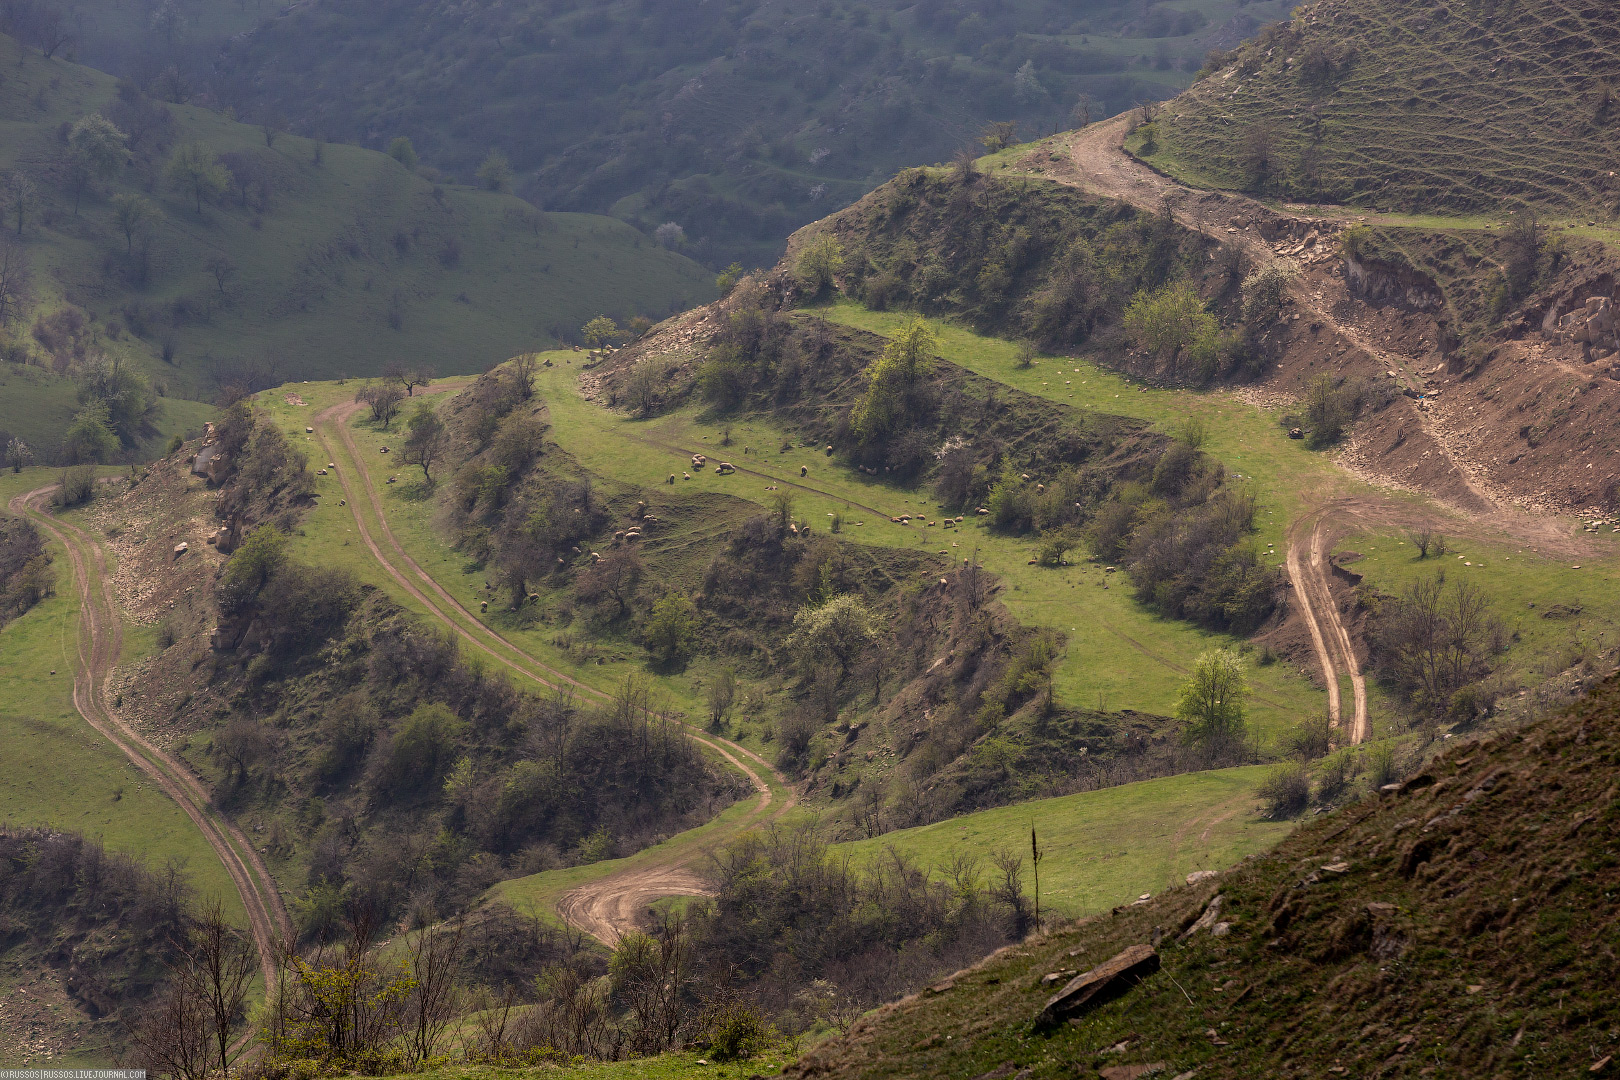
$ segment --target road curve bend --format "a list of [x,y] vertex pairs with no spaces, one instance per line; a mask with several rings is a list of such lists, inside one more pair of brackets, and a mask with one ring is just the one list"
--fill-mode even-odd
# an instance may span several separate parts
[[[357,530],[368,551],[385,572],[436,619],[470,645],[536,684],[552,689],[570,689],[597,703],[609,701],[611,696],[539,660],[477,617],[407,553],[391,529],[378,491],[364,465],[347,423],[362,406],[348,401],[322,410],[314,419],[316,435],[329,460],[341,460],[332,454],[334,443],[341,446],[350,467],[335,470]],[[556,910],[565,921],[612,947],[624,933],[634,930],[648,902],[666,895],[710,895],[708,884],[687,864],[693,856],[684,852],[667,862],[620,871],[580,886],[559,899]],[[753,811],[734,823],[726,835],[734,835],[758,821],[775,802],[767,773],[788,793],[772,816],[779,817],[793,807],[797,798],[787,780],[756,751],[672,717],[661,717],[679,725],[687,737],[716,753],[746,777],[758,796]],[[362,512],[359,496],[363,495],[377,521],[375,533]]]
[[122,630],[104,552],[95,540],[78,528],[52,516],[43,508],[44,500],[57,486],[52,484],[12,498],[10,511],[32,519],[62,546],[68,557],[81,608],[72,701],[84,720],[117,748],[181,808],[219,858],[241,897],[267,986],[273,984],[283,943],[292,939],[293,927],[275,883],[252,844],[233,821],[214,808],[207,788],[187,766],[148,740],[121,718],[108,699],[107,682],[121,652]]

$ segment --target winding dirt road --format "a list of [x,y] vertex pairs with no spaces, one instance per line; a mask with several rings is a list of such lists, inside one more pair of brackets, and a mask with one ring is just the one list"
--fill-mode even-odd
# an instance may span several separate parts
[[[609,695],[545,664],[482,621],[429,574],[407,552],[391,530],[379,493],[364,467],[346,422],[363,406],[349,401],[327,408],[315,416],[316,435],[328,460],[345,465],[336,471],[361,540],[384,571],[435,618],[476,649],[543,687],[570,690],[598,704],[612,700]],[[582,885],[558,900],[557,911],[565,920],[611,947],[636,925],[650,900],[675,895],[709,895],[710,889],[692,865],[702,857],[702,850],[679,851],[667,862],[626,869]],[[662,717],[681,726],[686,736],[719,755],[748,779],[759,799],[751,812],[732,824],[727,833],[709,838],[710,845],[738,833],[758,821],[776,800],[765,774],[772,776],[787,794],[773,816],[785,814],[797,801],[790,785],[763,757],[746,747],[670,717]],[[361,510],[356,493],[363,493],[376,519],[380,544]],[[333,454],[334,443],[342,447],[342,455]]]
[[213,807],[208,790],[188,767],[138,733],[109,705],[107,683],[121,653],[122,627],[112,589],[106,552],[87,533],[50,515],[43,507],[45,498],[57,488],[54,484],[15,497],[8,503],[12,512],[31,518],[66,550],[81,608],[72,698],[76,709],[92,728],[112,743],[182,809],[220,859],[240,895],[267,985],[274,983],[281,943],[292,938],[293,928],[273,879],[241,828]]
[[[1157,212],[1167,206],[1178,222],[1228,245],[1236,245],[1255,261],[1269,263],[1278,257],[1256,229],[1231,225],[1235,214],[1249,219],[1257,212],[1270,212],[1252,200],[1230,193],[1189,189],[1140,163],[1122,149],[1130,118],[1123,116],[1076,131],[1068,138],[1068,167],[1049,174],[1055,180]],[[1370,735],[1365,681],[1351,638],[1334,600],[1324,550],[1323,520],[1335,503],[1324,503],[1291,527],[1285,566],[1315,651],[1328,696],[1331,726],[1344,730],[1350,744],[1364,742]],[[1292,289],[1296,301],[1380,363],[1390,360],[1353,326],[1346,323],[1306,288],[1297,284]],[[1453,461],[1456,471],[1485,508],[1492,501],[1473,484],[1468,469]],[[1342,700],[1341,673],[1349,677],[1352,705],[1347,719]],[[1429,422],[1419,411],[1420,423]]]

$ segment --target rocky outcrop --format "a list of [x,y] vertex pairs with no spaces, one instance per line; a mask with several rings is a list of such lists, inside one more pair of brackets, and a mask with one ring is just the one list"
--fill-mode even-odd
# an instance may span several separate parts
[[1371,304],[1395,304],[1412,310],[1437,311],[1445,307],[1444,294],[1434,280],[1425,274],[1378,260],[1346,258],[1344,270],[1351,295]]
[[1104,963],[1075,977],[1049,1000],[1037,1018],[1037,1027],[1050,1027],[1084,1014],[1125,993],[1146,977],[1159,970],[1160,960],[1155,948],[1147,945],[1135,945],[1126,949]]

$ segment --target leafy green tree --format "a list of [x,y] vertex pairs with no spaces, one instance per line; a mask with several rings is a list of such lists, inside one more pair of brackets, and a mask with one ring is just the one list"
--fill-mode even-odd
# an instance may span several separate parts
[[508,188],[513,176],[513,171],[505,154],[498,149],[492,149],[477,169],[476,176],[483,188],[489,191],[502,191]]
[[112,179],[120,171],[129,159],[126,136],[110,121],[98,113],[93,113],[82,118],[73,125],[68,134],[69,160],[69,178],[74,194],[74,211],[77,215],[83,192],[92,181]]
[[795,266],[795,275],[805,287],[812,290],[818,295],[833,286],[835,277],[845,264],[842,246],[835,237],[824,233],[810,239],[800,254]]
[[104,463],[110,460],[119,448],[120,442],[111,425],[107,401],[93,398],[86,403],[75,416],[64,436],[63,453],[73,463]]
[[405,721],[393,739],[379,787],[396,795],[408,789],[423,792],[440,792],[443,787],[443,780],[457,759],[457,741],[466,726],[443,703],[431,703],[418,706]]
[[604,315],[599,315],[588,322],[582,329],[582,334],[593,349],[599,349],[621,338],[623,332],[612,319]]
[[858,437],[867,442],[880,441],[895,431],[905,419],[908,398],[917,381],[932,370],[932,357],[938,346],[938,336],[924,319],[914,315],[888,339],[883,355],[866,370],[867,392],[852,410],[851,425]]
[[80,367],[77,396],[82,405],[98,401],[106,406],[108,425],[124,443],[134,444],[156,409],[157,402],[150,383],[142,374],[115,358],[100,355],[91,357]]
[[406,464],[420,465],[423,469],[425,479],[431,482],[431,469],[435,461],[442,458],[448,443],[448,434],[446,426],[429,404],[424,401],[419,403],[407,424],[407,435],[403,449],[403,458]]
[[399,136],[392,140],[387,153],[408,170],[413,171],[417,168],[418,158],[410,138],[403,136]]
[[716,277],[716,286],[722,295],[728,295],[745,273],[742,263],[734,262]]
[[287,535],[273,525],[265,524],[253,530],[231,556],[219,581],[216,592],[221,612],[228,616],[240,614],[250,609],[263,589],[286,562]]
[[655,603],[650,614],[644,636],[647,648],[663,662],[669,663],[688,654],[696,641],[700,623],[700,616],[694,604],[688,598],[671,592]]
[[707,703],[711,730],[717,731],[721,729],[735,701],[737,690],[737,679],[733,670],[728,667],[722,669],[710,686],[707,695]]
[[151,201],[137,194],[120,193],[113,196],[111,200],[115,224],[126,237],[126,254],[132,254],[134,236],[141,233],[160,216],[158,209]]
[[1216,648],[1197,657],[1191,678],[1183,687],[1174,713],[1187,727],[1186,735],[1189,741],[1200,747],[1213,758],[1229,757],[1241,748],[1245,730],[1245,703],[1248,692],[1244,663],[1233,650]]
[[1003,121],[990,124],[983,130],[979,142],[991,152],[997,152],[1016,144],[1018,140],[1017,125],[1014,121]]
[[1133,343],[1171,361],[1179,368],[1200,367],[1212,361],[1219,349],[1219,323],[1190,284],[1185,282],[1173,282],[1154,290],[1141,290],[1133,297],[1124,314],[1123,325]]
[[862,654],[871,647],[877,636],[877,622],[861,598],[852,594],[842,594],[818,605],[805,605],[794,617],[794,627],[787,644],[805,667],[812,669],[825,665],[836,667],[840,684],[846,679],[850,669]]
[[200,143],[192,142],[180,146],[171,158],[164,173],[170,186],[194,198],[196,210],[200,215],[204,199],[216,197],[227,188],[227,172],[212,150]]

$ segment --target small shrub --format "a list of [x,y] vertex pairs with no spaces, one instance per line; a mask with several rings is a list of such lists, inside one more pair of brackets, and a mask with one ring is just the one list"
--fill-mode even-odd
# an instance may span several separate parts
[[95,465],[86,464],[72,467],[64,471],[60,476],[58,490],[54,498],[55,505],[66,508],[79,506],[89,501],[93,496],[96,477]]
[[1257,792],[1262,804],[1262,816],[1270,820],[1286,820],[1297,816],[1305,810],[1310,800],[1310,784],[1308,775],[1302,767],[1295,765],[1285,765],[1277,768],[1263,781]]
[[1384,786],[1395,781],[1398,775],[1393,748],[1386,745],[1375,747],[1366,755],[1366,767],[1369,786],[1375,793]]
[[752,1057],[770,1044],[772,1032],[760,1011],[748,1004],[733,1003],[721,1007],[710,1021],[707,1036],[711,1058],[721,1062],[743,1060]]
[[1340,754],[1325,762],[1318,775],[1315,793],[1315,801],[1320,805],[1329,805],[1336,801],[1347,789],[1352,775],[1352,760],[1349,754]]

